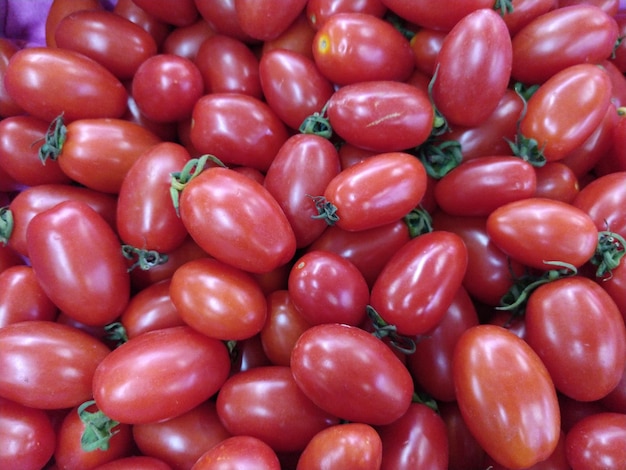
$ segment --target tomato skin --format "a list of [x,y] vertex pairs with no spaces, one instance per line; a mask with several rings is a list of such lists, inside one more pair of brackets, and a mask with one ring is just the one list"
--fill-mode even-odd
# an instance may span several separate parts
[[162,52],[168,54],[172,54],[187,58],[194,62],[200,47],[203,42],[216,34],[214,31],[203,18],[198,18],[195,23],[184,27],[179,27],[169,31],[162,45]]
[[319,408],[297,386],[289,367],[279,366],[267,366],[254,368],[234,375],[222,386],[217,397],[217,412],[226,429],[234,435],[246,435],[258,438],[265,442],[276,452],[291,452],[303,450],[312,437],[318,432],[339,422],[338,418]]
[[582,420],[571,429],[566,436],[565,442],[567,459],[573,470],[599,470],[603,468],[619,468],[626,459],[626,414],[616,413],[598,413]]
[[55,42],[59,48],[71,50],[83,54],[99,63],[121,80],[130,79],[144,60],[156,54],[157,50],[156,42],[149,32],[125,18],[112,12],[104,10],[84,10],[71,13],[60,21],[55,32]]
[[293,22],[304,10],[307,0],[300,0],[282,1],[276,4],[276,1],[260,0],[234,0],[235,13],[242,30],[251,37],[258,40],[263,41],[274,39],[287,29]]
[[5,85],[8,93],[15,102],[28,113],[47,121],[51,121],[62,113],[67,122],[83,118],[119,118],[126,110],[127,93],[121,82],[110,72],[97,62],[73,51],[56,48],[33,47],[20,50],[12,56],[7,67],[5,77]]
[[109,354],[109,350],[103,343],[87,334],[72,327],[46,321],[30,321],[11,324],[0,329],[0,344],[4,353],[0,356],[1,367],[4,372],[0,378],[0,396],[30,407],[41,409],[59,409],[77,406],[90,398],[92,378],[97,365]]
[[249,436],[233,436],[223,441],[205,452],[192,467],[192,470],[219,470],[226,467],[235,468],[253,468],[257,467],[269,470],[280,470],[281,468],[279,460],[275,452],[263,441],[257,438]]
[[473,436],[469,430],[461,414],[460,410],[456,401],[438,403],[439,412],[446,426],[448,441],[448,469],[453,470],[482,469],[485,453]]
[[597,243],[598,231],[592,219],[583,211],[569,204],[550,199],[534,197],[504,205],[493,211],[487,219],[487,232],[496,246],[515,260],[527,266],[545,270],[554,269],[554,265],[547,264],[546,261],[556,261],[568,263],[578,268],[588,261],[594,253]]
[[292,352],[291,359],[291,368],[294,379],[304,394],[321,408],[334,415],[346,420],[373,425],[381,425],[390,423],[401,417],[407,410],[410,404],[413,391],[413,383],[410,375],[402,363],[389,348],[386,344],[360,328],[341,324],[324,324],[311,327],[300,336]]
[[58,309],[46,295],[39,284],[31,266],[19,265],[10,267],[0,271],[0,327],[20,321],[37,320],[54,321]]
[[329,182],[323,194],[325,199],[336,207],[339,219],[336,223],[337,227],[351,231],[357,231],[370,229],[391,223],[403,217],[418,205],[426,192],[427,178],[423,164],[413,156],[400,152],[390,152],[376,155],[342,171]]
[[44,467],[53,454],[56,444],[55,431],[50,420],[45,411],[24,406],[12,401],[2,398],[0,402],[0,435],[2,439],[3,445],[0,451],[0,465],[6,468],[17,468],[25,470],[38,470]]
[[432,95],[435,105],[451,125],[476,126],[484,122],[496,109],[508,86],[512,64],[512,50],[509,32],[501,16],[492,8],[478,10],[469,14],[457,23],[444,40],[436,61],[437,75],[432,88]]
[[179,144],[171,142],[162,142],[151,147],[140,155],[127,172],[120,187],[118,197],[116,223],[118,235],[124,243],[142,249],[153,250],[166,253],[181,245],[187,236],[187,231],[172,205],[169,190],[171,183],[171,173],[179,171],[191,158],[187,150]]
[[123,17],[140,26],[151,34],[155,40],[158,47],[161,47],[166,37],[170,31],[170,25],[166,22],[161,20],[151,13],[141,7],[132,0],[118,0],[113,8],[113,12]]
[[8,94],[4,82],[4,78],[9,61],[12,55],[19,50],[19,47],[11,40],[7,38],[0,38],[0,116],[4,118],[19,115],[24,113],[24,111]]
[[356,12],[363,13],[382,18],[387,11],[386,6],[379,0],[308,0],[306,7],[306,18],[308,22],[316,31],[332,16],[338,13]]
[[624,370],[626,358],[626,330],[623,319],[617,307],[607,292],[592,280],[578,276],[558,280],[538,287],[530,296],[525,310],[526,340],[540,357],[549,371],[556,388],[562,393],[578,401],[595,401],[607,395],[619,382]]
[[195,4],[194,0],[184,0],[177,2],[176,8],[172,8],[171,3],[167,0],[133,0],[134,3],[146,12],[164,22],[176,26],[186,26],[195,22],[198,16],[198,10]]
[[413,53],[407,39],[389,23],[375,16],[364,13],[338,13],[331,16],[318,30],[313,40],[313,58],[320,72],[332,82],[339,85],[345,85],[367,81],[378,81],[385,80],[402,82],[408,78],[414,67]]
[[528,198],[535,194],[537,182],[535,168],[529,163],[519,158],[511,156],[494,156],[477,158],[460,164],[437,182],[434,193],[436,202],[442,210],[451,215],[474,216],[487,216],[498,207],[510,202]]
[[[181,194],[180,203],[180,212],[183,223],[196,242],[210,255],[237,268],[254,273],[268,272],[288,262],[295,253],[295,236],[279,204],[263,186],[245,176],[231,170],[222,168],[210,168],[191,181]],[[258,224],[258,220],[264,220],[263,226]]]
[[74,12],[84,10],[95,10],[102,9],[101,3],[97,0],[54,0],[51,4],[46,16],[45,31],[46,46],[52,48],[56,47],[55,35],[56,29],[60,21],[65,17]]
[[516,80],[528,84],[542,83],[557,73],[570,66],[583,63],[595,64],[610,56],[618,36],[617,21],[596,6],[585,4],[561,7],[541,15],[522,28],[513,38],[513,68],[510,75]]
[[257,42],[243,31],[237,17],[234,0],[195,0],[196,6],[201,16],[216,33],[236,38],[247,43]]
[[548,162],[563,158],[586,141],[603,120],[611,99],[611,83],[608,74],[596,65],[588,64],[579,64],[568,67],[553,75],[532,95],[527,104],[527,112],[520,122],[520,131],[525,137],[535,139]]
[[502,465],[512,468],[526,468],[549,457],[557,446],[560,430],[560,415],[556,392],[548,371],[534,351],[522,340],[512,333],[501,327],[493,325],[479,325],[466,330],[457,343],[453,359],[453,373],[458,403],[465,422],[478,442],[492,458]]
[[435,0],[429,0],[417,2],[407,2],[403,0],[382,0],[382,3],[405,20],[423,27],[446,31],[450,31],[457,22],[472,12],[479,9],[493,7],[493,2],[486,0],[446,0],[442,2]]
[[[148,332],[129,340],[106,357],[95,370],[93,381],[93,395],[100,410],[110,418],[123,423],[139,424],[174,418],[193,408],[209,398],[220,388],[228,376],[230,362],[225,344],[196,332],[189,327],[183,326]],[[160,368],[146,369],[145,364],[160,363]]]
[[557,8],[559,3],[559,0],[513,0],[513,12],[505,14],[503,18],[509,30],[512,38],[525,26],[533,20],[541,15]]
[[193,121],[190,137],[195,148],[201,153],[209,153],[214,155],[227,165],[249,166],[266,172],[276,154],[288,137],[286,127],[272,109],[265,103],[253,97],[239,93],[214,93],[201,97],[195,105],[192,117]]
[[170,466],[161,460],[155,458],[144,456],[130,456],[110,461],[95,468],[98,470],[171,470]]
[[398,333],[411,336],[429,333],[438,325],[454,298],[462,283],[467,267],[468,258],[467,249],[461,237],[451,232],[435,231],[416,237],[406,244],[390,259],[378,277],[371,290],[370,304],[387,323],[396,326]]
[[430,134],[433,123],[433,110],[427,95],[423,90],[405,83],[388,81],[369,81],[356,83],[342,87],[332,95],[328,103],[327,114],[334,132],[351,144],[364,149],[379,152],[394,152],[416,147],[425,142]]
[[415,56],[415,68],[430,77],[435,73],[437,56],[447,34],[445,31],[423,28],[418,30],[410,41],[410,44]]
[[541,167],[535,168],[537,183],[535,194],[536,197],[543,197],[563,201],[561,202],[571,203],[580,191],[578,180],[575,173],[571,168],[561,161],[556,162],[549,162]]

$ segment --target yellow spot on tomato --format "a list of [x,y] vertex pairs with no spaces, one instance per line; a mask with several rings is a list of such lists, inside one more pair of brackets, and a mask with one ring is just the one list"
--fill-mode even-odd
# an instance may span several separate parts
[[321,35],[320,35],[317,41],[317,49],[319,53],[323,54],[327,53],[330,49],[331,43],[329,36],[327,34],[323,34]]

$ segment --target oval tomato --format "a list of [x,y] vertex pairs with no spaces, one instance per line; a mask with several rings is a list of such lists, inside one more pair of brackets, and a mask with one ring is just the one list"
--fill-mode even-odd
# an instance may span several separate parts
[[169,24],[145,10],[132,0],[117,0],[113,8],[113,12],[123,17],[140,26],[151,34],[155,40],[158,47],[162,45],[171,28]]
[[526,25],[541,15],[557,8],[561,2],[558,0],[512,0],[513,12],[508,11],[503,17],[512,37],[513,37]]
[[182,27],[175,28],[169,31],[161,47],[163,53],[177,55],[195,61],[198,51],[203,42],[217,34],[214,31],[203,18],[198,18],[195,23]]
[[605,468],[619,468],[626,459],[626,414],[614,413],[597,413],[578,422],[568,433],[565,440],[566,452],[568,462],[574,470],[599,470]]
[[453,357],[453,374],[458,404],[466,424],[478,442],[492,458],[502,465],[511,468],[526,468],[548,458],[557,446],[560,433],[560,421],[559,406],[554,385],[548,372],[538,356],[524,341],[502,327],[491,325],[478,325],[467,330],[458,340]]
[[74,12],[84,10],[95,10],[102,9],[103,7],[98,0],[54,0],[51,4],[46,16],[45,27],[45,42],[47,47],[56,48],[55,34],[57,26],[62,19]]
[[423,27],[446,31],[450,31],[457,22],[475,10],[493,7],[493,2],[489,0],[446,0],[442,1],[434,0],[423,0],[419,2],[407,2],[403,0],[382,0],[382,3],[405,20]]
[[229,464],[233,468],[251,468],[256,466],[268,470],[280,470],[281,468],[279,460],[274,450],[263,441],[257,438],[249,436],[234,436],[224,440],[207,451],[196,461],[191,470],[219,470],[219,468]]
[[31,266],[18,265],[6,268],[0,272],[0,327],[21,321],[38,320],[53,321],[58,313],[58,309],[47,296],[40,285]]
[[142,10],[162,21],[168,24],[176,26],[185,26],[194,23],[198,16],[198,12],[194,0],[184,0],[177,2],[176,8],[171,8],[171,3],[167,0],[133,0]]
[[97,467],[98,470],[168,470],[172,468],[161,460],[155,458],[144,456],[130,456],[112,460],[104,464]]
[[307,20],[312,27],[317,30],[332,16],[338,13],[355,12],[369,14],[377,17],[382,18],[387,11],[386,6],[379,0],[320,0],[308,0],[306,7],[306,16]]
[[7,92],[4,83],[4,78],[9,61],[11,56],[20,49],[13,41],[7,38],[0,38],[0,116],[4,118],[24,114],[24,110],[13,100]]
[[600,231],[609,230],[626,237],[626,214],[622,209],[626,203],[626,172],[617,172],[602,176],[592,181],[581,190],[572,203],[572,205],[589,215],[595,224],[596,228]]
[[292,22],[302,13],[308,0],[293,0],[277,4],[270,0],[234,0],[236,16],[242,30],[252,38],[263,41],[274,39],[287,29]]
[[561,161],[549,162],[543,166],[535,168],[537,184],[535,194],[536,197],[541,197],[558,200],[567,203],[571,203],[575,198],[580,190],[578,179],[575,173],[571,168]]

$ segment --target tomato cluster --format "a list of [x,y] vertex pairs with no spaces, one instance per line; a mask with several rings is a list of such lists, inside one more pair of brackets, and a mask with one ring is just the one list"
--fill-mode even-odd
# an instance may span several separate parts
[[0,38],[0,362],[0,468],[52,469],[441,469],[625,469],[626,462],[626,240],[626,6],[616,0],[290,0],[118,0],[107,8],[97,0],[53,0],[45,22],[46,44],[26,45]]

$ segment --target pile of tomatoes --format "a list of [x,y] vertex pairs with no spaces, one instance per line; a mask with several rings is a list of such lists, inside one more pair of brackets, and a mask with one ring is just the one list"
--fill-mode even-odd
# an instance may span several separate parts
[[626,149],[626,7],[616,0],[295,0],[119,0],[108,10],[96,0],[54,0],[47,15],[45,47],[0,40],[0,319],[0,467],[16,469],[443,469],[626,469],[626,457]]

